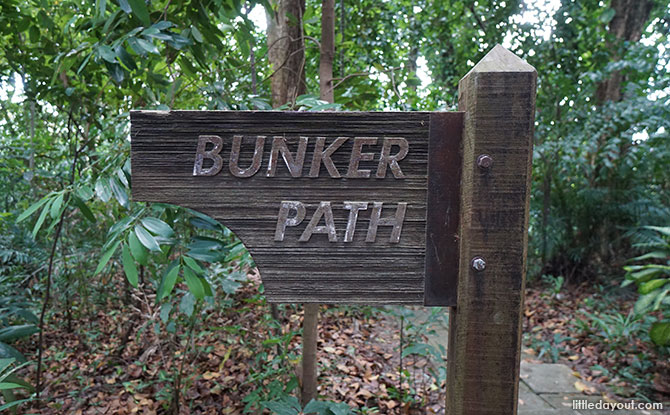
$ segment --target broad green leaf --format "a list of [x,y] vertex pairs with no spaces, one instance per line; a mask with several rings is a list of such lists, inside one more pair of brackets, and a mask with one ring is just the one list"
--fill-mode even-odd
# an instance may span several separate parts
[[129,6],[128,0],[119,0],[119,4],[121,8],[124,12],[129,14],[132,10],[130,4]]
[[216,251],[201,249],[192,249],[187,252],[188,256],[201,261],[211,263],[218,262],[224,259],[227,252],[224,250],[220,251]]
[[109,201],[112,195],[112,192],[107,180],[101,178],[97,180],[95,186],[95,190],[96,194],[101,201],[105,202],[105,203]]
[[124,271],[127,278],[129,282],[133,287],[137,287],[138,283],[138,272],[133,258],[131,254],[130,250],[126,244],[122,244],[122,259]]
[[652,340],[656,345],[661,346],[670,346],[670,322],[657,322],[653,323],[649,333]]
[[151,28],[154,28],[159,30],[163,30],[169,28],[173,26],[173,23],[169,21],[164,21],[162,20],[152,25]]
[[190,268],[186,267],[183,269],[184,273],[184,278],[187,285],[191,293],[198,299],[203,299],[205,296],[205,291],[200,279]]
[[196,41],[201,43],[204,40],[202,35],[198,29],[193,25],[191,27],[191,32],[193,36]]
[[147,258],[148,260],[148,253],[146,249],[139,241],[135,233],[131,231],[128,235],[128,242],[130,250],[132,254],[136,261],[142,265],[146,266],[148,263]]
[[130,186],[129,185],[128,179],[122,169],[121,170],[120,168],[116,170],[115,173],[122,184],[126,187]]
[[61,208],[63,203],[64,197],[64,193],[60,193],[54,200],[52,204],[51,205],[50,211],[50,215],[52,219],[55,219],[59,217],[61,212]]
[[92,212],[86,204],[80,197],[75,195],[73,198],[73,200],[75,204],[85,218],[91,222],[94,223],[96,222],[96,218]]
[[98,52],[100,56],[101,57],[106,61],[110,63],[115,63],[116,61],[116,55],[113,50],[109,46],[105,45],[102,45],[98,47]]
[[159,301],[164,298],[168,296],[172,291],[176,283],[180,269],[180,265],[176,261],[167,268],[165,273],[164,273],[158,288],[157,293],[156,301]]
[[182,298],[179,305],[179,310],[183,313],[187,315],[188,317],[192,316],[195,306],[196,300],[195,296],[191,292],[187,292]]
[[187,266],[197,274],[199,275],[203,275],[204,271],[194,259],[184,255],[182,258]]
[[40,215],[37,220],[32,231],[32,237],[35,238],[38,232],[45,220],[50,208],[51,200],[43,207],[43,208]]
[[99,263],[93,275],[97,275],[106,265],[109,261],[112,256],[115,252],[121,242],[122,241],[118,241],[102,255]]
[[665,285],[669,280],[667,279],[655,279],[640,284],[637,291],[641,294],[647,294]]
[[104,16],[106,9],[106,0],[96,0],[96,8],[100,17]]
[[139,47],[140,47],[146,52],[154,54],[160,54],[159,50],[157,48],[152,42],[145,40],[141,38],[135,38]]
[[640,296],[636,302],[634,306],[634,312],[638,315],[640,315],[651,309],[653,303],[659,293],[657,292],[651,292],[651,293]]
[[146,229],[155,234],[161,236],[165,238],[169,238],[173,236],[174,232],[170,226],[166,223],[158,218],[151,217],[147,217],[140,220]]
[[240,283],[234,280],[230,279],[223,279],[220,283],[220,287],[226,294],[231,295],[235,294],[240,287],[242,287]]
[[39,330],[36,326],[31,324],[25,325],[17,325],[6,327],[0,330],[0,342],[6,342],[20,338],[27,337],[39,331]]
[[123,186],[118,181],[115,177],[109,177],[109,184],[115,197],[120,204],[124,207],[128,207],[128,196]]
[[27,402],[32,401],[35,399],[31,397],[32,398],[28,398],[9,402],[1,406],[0,407],[0,412],[11,408]]
[[154,237],[143,227],[138,223],[134,228],[135,233],[141,243],[148,249],[152,251],[160,251],[160,247],[158,243]]
[[6,390],[13,389],[24,388],[24,386],[15,383],[5,382],[0,382],[0,390]]
[[29,207],[22,213],[19,216],[16,221],[18,223],[24,220],[31,215],[42,206],[50,200],[51,195],[47,195]]
[[6,359],[11,358],[16,359],[17,362],[22,363],[26,361],[25,356],[13,347],[3,342],[0,342],[0,359]]
[[670,227],[649,226],[648,226],[645,226],[644,228],[656,231],[666,236],[670,236]]
[[145,26],[149,26],[151,23],[149,13],[146,4],[144,0],[128,0],[133,13]]
[[670,252],[658,251],[654,251],[631,259],[630,261],[640,261],[650,259],[662,259],[669,258],[670,256]]
[[296,415],[300,414],[301,410],[301,406],[297,398],[292,396],[289,396],[277,401],[269,402],[262,402],[263,406],[268,409],[274,414],[279,415]]

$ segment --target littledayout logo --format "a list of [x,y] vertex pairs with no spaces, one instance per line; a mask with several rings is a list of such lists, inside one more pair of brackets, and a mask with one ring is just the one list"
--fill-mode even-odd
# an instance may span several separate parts
[[572,410],[607,410],[611,411],[626,410],[663,410],[663,404],[661,403],[637,402],[633,400],[628,402],[609,402],[601,400],[595,401],[589,401],[585,399],[572,400]]

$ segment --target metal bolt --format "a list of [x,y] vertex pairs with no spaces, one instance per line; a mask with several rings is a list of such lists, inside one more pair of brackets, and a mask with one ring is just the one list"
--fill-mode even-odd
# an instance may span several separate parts
[[480,154],[477,159],[477,166],[483,169],[488,169],[492,166],[493,162],[493,160],[491,156],[487,154]]
[[477,256],[472,259],[472,268],[476,271],[481,271],[485,270],[486,266],[486,262],[485,261],[482,257]]

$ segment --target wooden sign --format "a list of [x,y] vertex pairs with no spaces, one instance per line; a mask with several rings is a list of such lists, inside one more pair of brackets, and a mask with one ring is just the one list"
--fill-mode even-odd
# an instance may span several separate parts
[[509,415],[517,412],[521,335],[537,71],[501,46],[494,47],[459,83],[459,113],[295,113],[262,112],[138,111],[131,113],[133,197],[137,200],[168,202],[197,209],[221,221],[241,238],[257,263],[270,301],[291,302],[409,304],[446,305],[450,306],[446,412],[455,415]]
[[[240,237],[258,266],[268,300],[276,302],[455,305],[458,265],[458,243],[457,236],[461,158],[462,113],[388,112],[334,112],[132,111],[131,116],[132,157],[132,192],[135,200],[172,203],[194,209],[214,217]],[[440,224],[439,232],[429,225]]]

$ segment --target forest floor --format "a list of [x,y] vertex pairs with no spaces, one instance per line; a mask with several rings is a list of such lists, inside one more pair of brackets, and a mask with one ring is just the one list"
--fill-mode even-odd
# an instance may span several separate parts
[[[45,336],[45,405],[19,409],[18,413],[53,414],[165,414],[175,398],[175,386],[178,382],[180,414],[224,414],[263,413],[263,403],[297,392],[299,365],[301,309],[290,306],[280,308],[280,324],[276,324],[258,290],[258,278],[251,278],[234,296],[205,309],[203,319],[195,323],[191,343],[188,334],[188,320],[174,325],[154,304],[148,291],[135,290],[125,304],[120,300],[79,310],[78,318],[68,326],[67,317],[58,311],[51,317]],[[319,329],[319,395],[325,400],[342,402],[371,414],[444,414],[445,353],[426,340],[427,330],[447,312],[439,308],[420,323],[407,308],[333,307],[323,306]],[[616,290],[572,286],[552,294],[545,284],[539,282],[528,287],[524,323],[524,355],[534,360],[566,363],[584,379],[582,391],[588,394],[608,395],[615,399],[645,399],[658,402],[670,401],[670,365],[669,358],[635,336],[645,322],[625,320],[634,300],[618,291],[612,295],[602,293]],[[36,336],[17,347],[34,361]],[[35,369],[33,364],[21,373],[34,380]],[[401,346],[399,325],[404,326]]]

